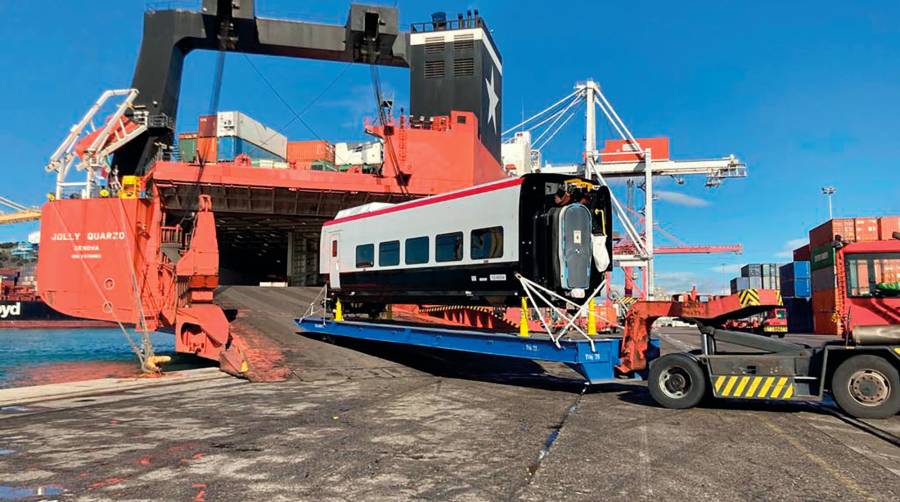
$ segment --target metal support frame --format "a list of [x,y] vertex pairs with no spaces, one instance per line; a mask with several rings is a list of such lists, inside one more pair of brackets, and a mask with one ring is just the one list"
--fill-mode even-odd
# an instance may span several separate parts
[[[533,157],[547,144],[572,117],[577,105],[586,104],[583,156],[583,164],[531,166],[539,170],[576,174],[581,173],[595,178],[602,184],[607,185],[606,178],[629,178],[644,176],[645,228],[642,235],[618,199],[612,194],[612,201],[616,214],[628,237],[634,245],[634,253],[625,255],[619,254],[613,257],[615,264],[621,267],[638,267],[643,269],[645,296],[652,298],[655,285],[653,280],[655,249],[654,245],[653,176],[706,175],[706,187],[717,187],[723,179],[745,177],[747,173],[746,166],[732,155],[721,159],[677,161],[673,160],[653,160],[652,150],[641,146],[595,81],[590,80],[576,84],[572,92],[539,112],[504,131],[503,136],[509,138],[517,131],[543,129],[534,142]],[[597,148],[597,108],[617,135],[628,143],[639,159],[620,161],[607,159],[604,163]]]
[[[66,187],[78,187],[82,198],[93,197],[98,179],[108,175],[110,167],[109,158],[114,152],[147,130],[146,124],[139,124],[129,129],[125,117],[127,111],[131,110],[138,93],[137,89],[118,89],[104,91],[78,123],[74,125],[57,149],[53,153],[44,169],[48,172],[56,172],[55,198],[61,198]],[[96,135],[80,156],[76,151],[76,146],[88,136],[95,133],[98,129],[94,124],[94,117],[114,98],[122,98],[112,115],[105,121]],[[77,182],[65,181],[73,165],[79,171],[85,171],[85,180]]]
[[[569,333],[570,329],[573,328],[590,343],[592,350],[594,349],[594,340],[575,322],[580,319],[587,319],[591,302],[605,284],[605,280],[600,283],[580,305],[526,278],[519,274],[515,274],[532,305],[536,307],[540,321],[550,339],[559,347],[559,341],[561,337]],[[545,318],[540,305],[550,309],[566,322],[565,326],[554,332],[554,331]],[[564,309],[557,307],[550,298],[554,298],[568,306],[576,308],[575,314],[571,315]],[[535,298],[540,299],[541,303],[536,302]]]

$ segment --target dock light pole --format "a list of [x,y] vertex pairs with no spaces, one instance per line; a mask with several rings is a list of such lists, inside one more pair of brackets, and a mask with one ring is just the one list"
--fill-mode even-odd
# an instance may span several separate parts
[[827,197],[828,202],[828,206],[829,220],[834,218],[833,217],[832,197],[836,192],[836,188],[832,186],[826,186],[821,188],[822,193]]

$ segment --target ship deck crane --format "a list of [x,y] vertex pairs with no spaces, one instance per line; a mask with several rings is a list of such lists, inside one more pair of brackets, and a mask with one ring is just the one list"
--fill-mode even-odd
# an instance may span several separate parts
[[0,212],[0,225],[7,224],[11,224],[35,221],[40,219],[41,213],[39,208],[29,207],[23,205],[15,202],[5,197],[0,196],[0,205],[10,208],[14,212],[6,213]]

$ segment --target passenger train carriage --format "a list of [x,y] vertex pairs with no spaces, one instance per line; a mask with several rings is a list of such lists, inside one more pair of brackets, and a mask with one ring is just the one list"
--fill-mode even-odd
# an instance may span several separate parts
[[603,273],[611,269],[612,241],[611,200],[608,188],[568,175],[535,173],[399,204],[376,203],[344,210],[323,225],[320,252],[320,272],[325,275],[332,294],[357,310],[376,312],[386,304],[398,303],[518,306],[523,292],[516,273],[564,296],[582,299],[600,284]]

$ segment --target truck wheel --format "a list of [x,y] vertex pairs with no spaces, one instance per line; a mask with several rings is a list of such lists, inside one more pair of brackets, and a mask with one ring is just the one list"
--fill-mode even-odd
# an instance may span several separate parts
[[900,374],[894,366],[882,357],[871,355],[857,355],[849,358],[839,365],[832,378],[831,391],[837,404],[847,413],[857,418],[888,418],[900,412]]
[[651,395],[657,403],[664,407],[674,409],[684,409],[692,407],[699,403],[706,391],[706,379],[703,371],[694,359],[684,354],[668,354],[652,362],[650,368],[648,385]]

